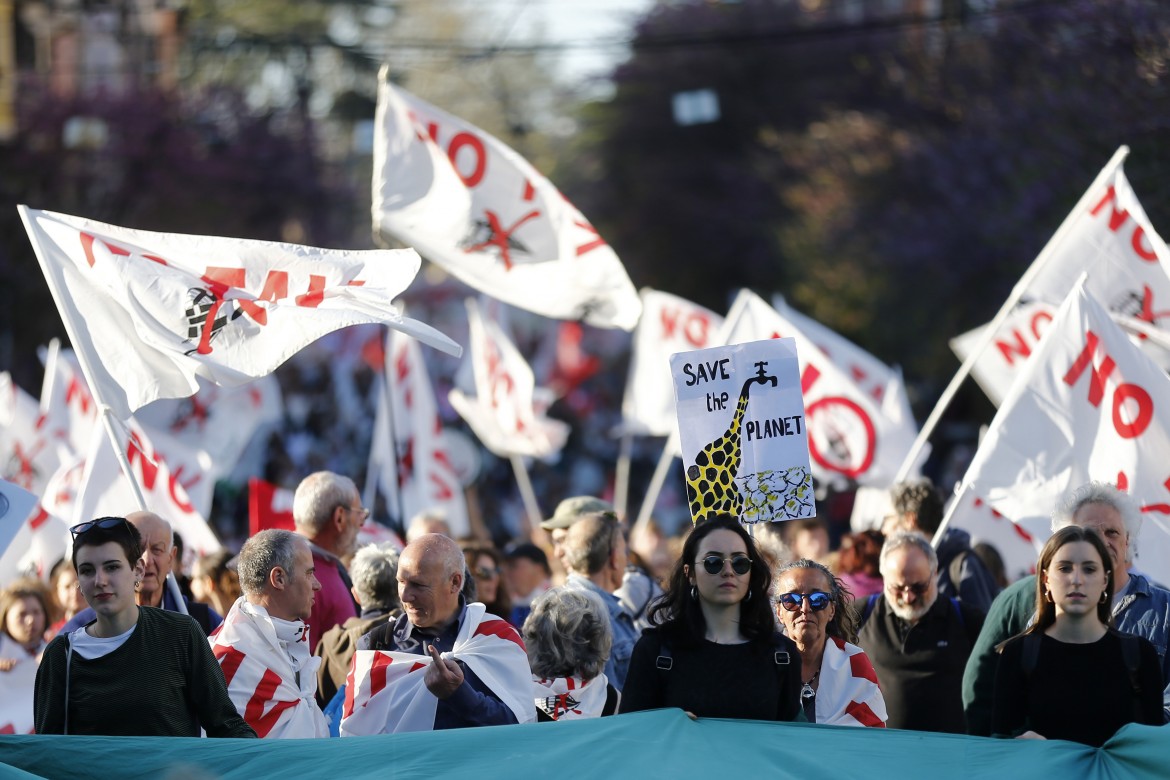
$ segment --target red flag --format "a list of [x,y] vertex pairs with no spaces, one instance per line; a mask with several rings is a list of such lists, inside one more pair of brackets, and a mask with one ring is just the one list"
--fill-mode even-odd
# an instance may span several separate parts
[[249,482],[249,536],[254,535],[262,530],[271,529],[295,530],[292,508],[293,500],[293,491],[279,487],[259,478],[251,478]]

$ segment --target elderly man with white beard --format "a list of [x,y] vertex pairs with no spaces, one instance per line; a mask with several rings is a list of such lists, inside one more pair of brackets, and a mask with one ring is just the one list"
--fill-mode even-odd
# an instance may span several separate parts
[[937,556],[929,541],[915,532],[898,532],[886,540],[878,560],[885,587],[881,598],[870,600],[857,644],[865,650],[873,664],[887,705],[889,728],[956,733],[967,732],[961,697],[962,676],[970,653],[983,622],[983,614],[952,599],[938,599]]

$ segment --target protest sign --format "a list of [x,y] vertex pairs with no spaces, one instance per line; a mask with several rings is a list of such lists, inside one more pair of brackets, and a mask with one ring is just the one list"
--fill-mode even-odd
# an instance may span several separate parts
[[674,354],[670,360],[677,402],[678,420],[691,516],[694,522],[718,514],[733,514],[746,523],[786,520],[814,516],[815,510],[804,409],[795,339],[787,337]]

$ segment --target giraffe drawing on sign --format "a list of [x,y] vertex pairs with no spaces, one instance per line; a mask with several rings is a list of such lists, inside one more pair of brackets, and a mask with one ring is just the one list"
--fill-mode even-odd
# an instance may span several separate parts
[[693,523],[720,514],[731,514],[740,518],[743,508],[743,500],[735,481],[741,462],[741,439],[740,428],[749,400],[750,389],[753,384],[777,386],[778,381],[775,376],[766,376],[764,370],[765,362],[758,362],[757,374],[744,381],[731,422],[724,434],[708,444],[696,455],[695,462],[687,469],[686,478],[688,501]]

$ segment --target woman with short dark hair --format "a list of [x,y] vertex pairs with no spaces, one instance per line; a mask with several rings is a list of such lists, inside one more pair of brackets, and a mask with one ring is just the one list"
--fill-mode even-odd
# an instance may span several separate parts
[[650,619],[655,626],[645,631],[635,647],[622,696],[622,713],[663,707],[679,707],[693,716],[787,721],[799,718],[800,660],[794,643],[777,632],[769,595],[773,578],[750,536],[735,517],[724,515],[700,522],[690,534],[669,579],[666,594],[651,608]]
[[211,737],[255,737],[255,733],[239,715],[227,694],[223,674],[199,625],[187,615],[137,605],[135,595],[143,574],[141,539],[136,528],[122,517],[106,517],[73,526],[73,560],[83,596],[97,617],[84,627],[55,638],[46,649],[35,682],[34,718],[37,733],[127,736],[199,736],[201,727]]

